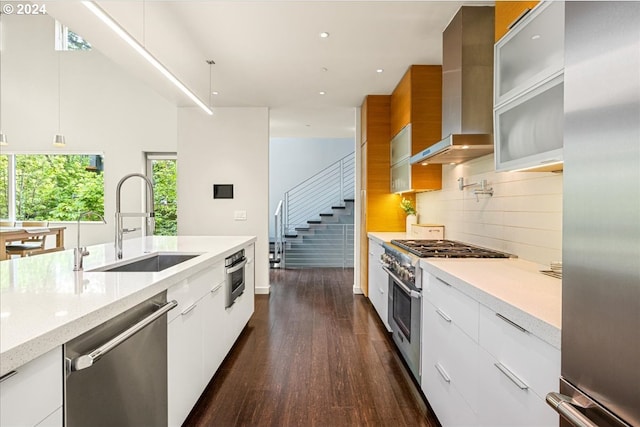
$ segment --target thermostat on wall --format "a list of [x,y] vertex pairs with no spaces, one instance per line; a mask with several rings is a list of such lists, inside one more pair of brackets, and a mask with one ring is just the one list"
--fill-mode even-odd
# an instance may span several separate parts
[[234,195],[233,184],[214,184],[213,189],[213,199],[233,199]]

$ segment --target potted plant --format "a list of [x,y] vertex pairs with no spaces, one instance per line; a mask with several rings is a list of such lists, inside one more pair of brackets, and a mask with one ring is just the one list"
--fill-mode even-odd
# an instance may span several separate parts
[[417,213],[415,208],[413,205],[412,201],[408,199],[402,198],[400,206],[403,210],[407,216],[406,219],[406,233],[411,233],[411,227],[413,224],[417,224]]

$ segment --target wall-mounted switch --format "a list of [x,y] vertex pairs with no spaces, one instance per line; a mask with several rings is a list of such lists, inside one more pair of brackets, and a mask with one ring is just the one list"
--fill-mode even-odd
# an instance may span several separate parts
[[244,210],[240,210],[242,211],[234,211],[234,220],[239,221],[246,221],[247,219],[247,212]]

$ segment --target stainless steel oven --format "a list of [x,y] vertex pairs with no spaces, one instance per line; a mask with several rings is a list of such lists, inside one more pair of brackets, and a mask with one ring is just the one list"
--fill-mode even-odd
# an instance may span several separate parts
[[244,249],[242,249],[225,259],[226,289],[226,308],[232,306],[237,298],[245,291],[245,266],[247,262]]
[[403,356],[415,379],[420,383],[421,333],[421,290],[397,276],[387,269],[389,276],[388,309],[389,324],[392,330],[393,339]]

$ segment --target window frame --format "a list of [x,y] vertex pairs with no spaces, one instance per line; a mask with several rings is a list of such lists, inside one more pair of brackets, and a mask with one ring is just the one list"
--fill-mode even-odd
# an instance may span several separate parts
[[[92,151],[66,151],[62,152],[53,150],[9,150],[3,149],[0,155],[6,155],[8,158],[8,195],[7,199],[8,207],[8,216],[7,220],[20,222],[21,220],[16,219],[16,199],[17,195],[16,186],[16,156],[27,155],[46,155],[69,156],[77,155],[88,156],[101,156],[104,162],[105,156],[104,152]],[[77,221],[63,220],[55,220],[47,219],[47,221],[57,223],[74,223]],[[104,178],[104,169],[103,172],[103,194],[106,194],[105,189],[106,185]],[[103,222],[99,220],[85,221],[88,222]],[[103,213],[105,209],[106,200],[103,203]]]

